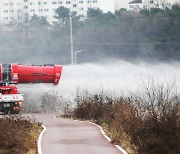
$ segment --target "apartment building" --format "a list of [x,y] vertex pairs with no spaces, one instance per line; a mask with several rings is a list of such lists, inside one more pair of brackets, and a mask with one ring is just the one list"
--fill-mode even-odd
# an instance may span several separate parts
[[14,21],[19,22],[21,22],[28,18],[28,19],[32,17],[34,14],[38,16],[42,16],[47,18],[47,19],[50,23],[56,19],[54,19],[55,11],[58,7],[63,6],[68,8],[72,10],[70,11],[76,11],[78,15],[82,16],[83,17],[87,15],[87,11],[89,8],[93,8],[95,9],[99,8],[99,0],[0,0],[0,24],[7,24]]

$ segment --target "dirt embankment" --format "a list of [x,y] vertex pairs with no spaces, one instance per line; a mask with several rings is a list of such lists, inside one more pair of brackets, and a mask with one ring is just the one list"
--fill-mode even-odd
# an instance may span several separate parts
[[1,116],[0,121],[0,153],[3,154],[15,153],[22,154],[26,154],[24,153],[31,154],[36,154],[37,152],[37,141],[39,134],[41,131],[41,125],[38,123],[36,123],[33,121],[26,119],[19,115],[15,116]]

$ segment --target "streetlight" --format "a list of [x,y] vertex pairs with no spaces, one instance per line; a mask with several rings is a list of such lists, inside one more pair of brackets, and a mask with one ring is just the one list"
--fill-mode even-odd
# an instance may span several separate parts
[[83,49],[81,50],[73,52],[75,53],[75,57],[74,61],[75,59],[74,64],[78,63],[77,62],[77,53],[79,53],[87,50],[85,49]]
[[71,9],[70,12],[70,37],[71,51],[71,64],[74,64],[74,57],[73,44],[73,37],[72,26],[72,22]]

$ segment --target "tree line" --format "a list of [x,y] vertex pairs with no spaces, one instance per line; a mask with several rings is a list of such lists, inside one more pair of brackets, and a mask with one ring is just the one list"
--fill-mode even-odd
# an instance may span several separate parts
[[[177,4],[172,6],[172,9],[165,9],[153,8],[149,10],[142,10],[139,12],[132,12],[125,9],[121,9],[113,13],[110,12],[104,13],[99,9],[89,9],[86,18],[82,20],[75,12],[72,12],[73,34],[74,51],[78,51],[83,49],[87,49],[84,52],[78,53],[77,60],[78,63],[83,62],[89,62],[102,61],[115,58],[129,60],[160,60],[164,61],[175,60],[180,60],[180,5]],[[69,14],[70,12],[68,8],[60,7],[56,10],[56,17],[55,15],[56,22],[49,24],[45,17],[39,17],[35,15],[30,19],[22,23],[13,22],[0,28],[0,51],[2,56],[0,58],[1,62],[6,63],[10,62],[27,63],[33,63],[37,64],[44,63],[70,64],[70,31]]]

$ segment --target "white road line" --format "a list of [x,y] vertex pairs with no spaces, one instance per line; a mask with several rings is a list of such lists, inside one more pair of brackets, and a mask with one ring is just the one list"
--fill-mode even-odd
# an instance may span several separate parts
[[114,145],[124,154],[128,154],[125,150],[118,145]]
[[101,126],[98,125],[92,122],[88,122],[100,128],[100,130],[104,137],[110,142],[111,142],[111,140],[105,133]]
[[43,133],[46,131],[46,127],[43,125],[42,124],[43,129],[39,136],[38,141],[38,154],[42,154],[42,150],[41,143]]
[[[111,142],[111,140],[105,133],[101,126],[98,125],[92,122],[88,122],[100,128],[100,130],[104,137],[110,142]],[[128,154],[125,150],[118,145],[116,145],[114,146],[124,154]]]
[[[100,130],[104,137],[110,142],[111,142],[111,140],[105,133],[102,127],[92,122],[87,122],[94,125],[100,128]],[[118,145],[115,145],[116,148],[124,154],[128,154],[123,148]],[[74,121],[83,122],[83,123],[88,121],[72,120]],[[39,154],[40,154],[40,153],[39,152]]]

